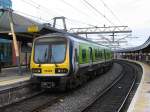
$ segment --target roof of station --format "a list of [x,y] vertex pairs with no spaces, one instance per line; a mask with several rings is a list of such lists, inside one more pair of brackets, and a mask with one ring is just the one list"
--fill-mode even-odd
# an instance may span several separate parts
[[[17,40],[24,41],[31,41],[31,43],[33,39],[39,36],[50,33],[59,33],[68,34],[80,39],[85,40],[84,38],[80,37],[75,34],[67,32],[63,30],[57,29],[53,27],[51,27],[51,25],[47,23],[46,24],[42,24],[29,19],[18,14],[12,12],[11,15],[11,16],[13,20],[15,33],[17,38]],[[0,10],[0,37],[6,39],[6,38],[8,39],[12,39],[11,31],[10,27],[9,18],[9,14],[11,14],[7,11]],[[88,41],[90,41],[89,39]],[[94,41],[93,43],[95,43]]]
[[143,50],[146,51],[144,50],[148,51],[147,50],[150,46],[150,36],[145,42],[145,43],[141,45],[136,47],[132,47],[127,49],[123,49],[115,51],[116,52],[120,53],[123,52],[131,52]]
[[[51,25],[47,23],[45,24],[39,23],[25,17],[18,14],[12,12],[11,14],[12,20],[13,18],[14,28],[15,32],[18,40],[32,40],[36,37],[44,34],[51,33],[63,32],[63,30],[61,30],[51,27]],[[7,38],[11,39],[11,33],[9,19],[9,12],[5,10],[0,10],[0,34],[1,38]]]

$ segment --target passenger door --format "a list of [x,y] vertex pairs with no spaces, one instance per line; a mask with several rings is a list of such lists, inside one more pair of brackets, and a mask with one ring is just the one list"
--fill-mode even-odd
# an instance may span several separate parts
[[93,63],[93,52],[91,47],[89,47],[89,63],[91,67]]

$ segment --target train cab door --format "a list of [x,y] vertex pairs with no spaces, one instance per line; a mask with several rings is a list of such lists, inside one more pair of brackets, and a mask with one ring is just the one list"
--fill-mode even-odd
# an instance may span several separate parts
[[78,59],[79,61],[78,56],[78,51],[76,47],[74,50],[74,72],[77,73],[79,66],[79,64]]
[[91,47],[89,47],[89,63],[91,67],[93,63],[93,54],[92,56],[93,52]]

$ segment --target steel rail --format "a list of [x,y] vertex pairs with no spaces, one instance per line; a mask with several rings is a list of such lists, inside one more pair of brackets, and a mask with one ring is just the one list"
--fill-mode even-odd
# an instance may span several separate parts
[[51,106],[59,101],[61,101],[59,100],[65,97],[65,95],[60,95],[62,96],[59,96],[47,102],[42,105],[41,105],[38,107],[28,112],[40,112],[45,109]]
[[134,69],[134,78],[131,86],[130,87],[130,88],[125,98],[120,107],[117,111],[118,112],[120,112],[124,106],[125,103],[128,98],[128,97],[130,94],[135,84],[137,77],[137,75],[135,75],[137,71]]
[[85,105],[75,111],[78,112],[84,112],[95,102],[101,97],[108,91],[116,84],[117,84],[117,83],[125,74],[125,70],[122,70],[121,75],[118,76],[115,80],[116,81],[114,81],[109,85],[102,91],[98,92],[97,95],[96,94],[94,98],[91,99],[93,100],[90,100],[90,101],[85,104],[87,105]]
[[[86,103],[83,108],[83,105],[80,109],[79,108],[77,112],[86,112],[86,109],[87,111],[89,107],[93,104],[101,97],[105,94],[108,92],[106,91],[108,91],[116,84],[117,84],[118,81],[123,77],[126,72],[126,70],[123,70],[120,76],[117,77],[115,81],[104,90],[102,91],[104,92],[99,92],[97,96],[96,94],[95,97],[87,103]],[[117,110],[117,112],[119,112],[123,109],[124,105],[125,104],[127,99],[128,99],[128,97],[130,94],[136,82],[137,76],[135,75],[137,71],[135,68],[136,67],[134,67],[130,64],[125,64],[128,65],[129,65],[133,67],[134,69],[132,70],[134,70],[133,73],[134,74],[133,78],[132,83],[128,92],[120,106]],[[122,66],[124,66],[123,64]]]

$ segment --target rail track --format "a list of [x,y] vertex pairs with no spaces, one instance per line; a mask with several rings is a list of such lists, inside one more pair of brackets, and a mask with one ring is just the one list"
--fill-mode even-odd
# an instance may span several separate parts
[[[128,97],[132,91],[132,90],[136,83],[137,77],[138,66],[132,63],[124,62],[118,62],[123,66],[124,70],[121,76],[107,88],[101,93],[100,93],[93,98],[94,99],[88,102],[88,103],[84,105],[85,106],[77,111],[82,112],[113,112],[117,112],[126,111],[127,107],[125,107],[126,101],[128,98]],[[127,105],[129,105],[128,103]]]
[[26,99],[22,101],[18,102],[15,103],[4,107],[0,108],[0,112],[12,112],[13,109],[13,112],[39,112],[44,109],[48,107],[48,106],[52,106],[50,105],[59,101],[61,101],[61,98],[62,100],[64,96],[66,96],[65,92],[63,95],[63,93],[59,94],[61,93],[55,93],[55,94],[47,92],[43,92],[45,91],[41,92],[41,93],[34,96]]

